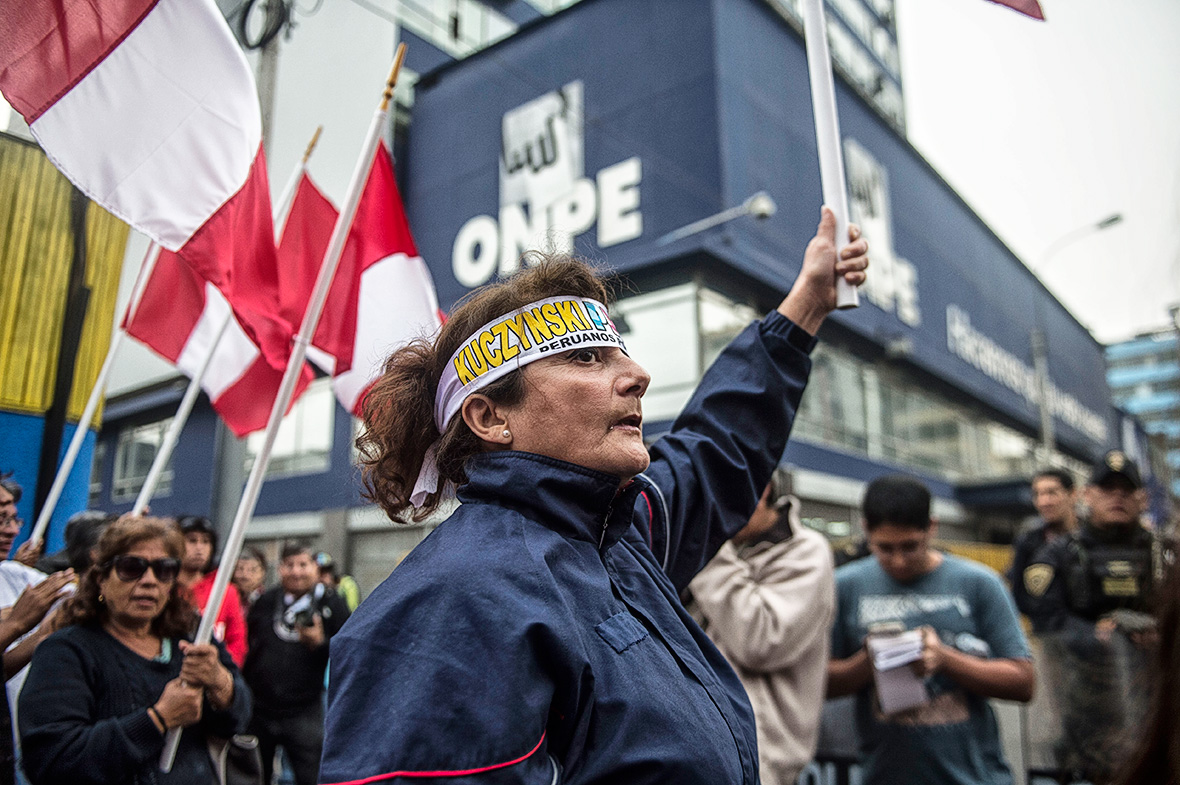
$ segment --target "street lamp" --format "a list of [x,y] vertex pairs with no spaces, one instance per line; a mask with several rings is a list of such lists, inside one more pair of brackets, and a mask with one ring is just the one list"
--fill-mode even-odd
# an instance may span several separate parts
[[1049,263],[1053,257],[1067,246],[1091,233],[1096,233],[1119,224],[1123,221],[1123,215],[1116,212],[1098,221],[1083,225],[1067,232],[1050,244],[1042,254],[1039,266],[1039,272],[1043,273],[1048,267]]
[[746,215],[752,215],[758,219],[765,219],[775,214],[777,206],[772,197],[764,191],[759,191],[748,198],[740,205],[688,224],[655,240],[655,246],[663,246],[713,227]]
[[[1050,382],[1047,367],[1047,339],[1043,328],[1038,325],[1029,333],[1037,385],[1041,443],[1040,448],[1042,465],[1049,464],[1055,445],[1053,418],[1049,400]],[[1039,267],[1039,278],[1048,269],[1049,263],[1056,254],[1074,242],[1092,233],[1099,232],[1119,224],[1123,219],[1123,215],[1116,212],[1098,221],[1081,226],[1067,232],[1050,244],[1042,255]]]

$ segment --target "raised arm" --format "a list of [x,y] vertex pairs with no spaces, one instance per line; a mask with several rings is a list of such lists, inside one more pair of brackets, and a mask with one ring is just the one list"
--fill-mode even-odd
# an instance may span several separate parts
[[[833,214],[825,208],[817,233],[807,247],[801,273],[774,313],[743,331],[715,361],[669,433],[652,447],[652,464],[644,476],[653,487],[644,493],[652,511],[651,548],[678,590],[682,590],[724,542],[746,523],[784,447],[810,371],[809,353],[814,344],[814,332],[835,306],[837,275],[855,286],[863,282],[868,261],[866,241],[857,239],[836,254]],[[859,238],[859,230],[850,226],[850,236]]]

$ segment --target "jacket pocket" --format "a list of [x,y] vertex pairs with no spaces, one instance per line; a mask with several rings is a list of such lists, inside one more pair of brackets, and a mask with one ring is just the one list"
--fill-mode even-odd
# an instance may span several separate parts
[[648,637],[648,632],[638,620],[627,612],[621,612],[596,625],[596,630],[600,637],[620,654],[636,643]]

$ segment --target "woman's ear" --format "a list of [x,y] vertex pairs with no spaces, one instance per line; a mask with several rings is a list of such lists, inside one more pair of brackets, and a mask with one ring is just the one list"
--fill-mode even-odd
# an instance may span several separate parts
[[485,449],[506,449],[511,447],[512,438],[503,409],[486,396],[475,392],[465,400],[461,408],[461,416],[472,433],[484,443]]

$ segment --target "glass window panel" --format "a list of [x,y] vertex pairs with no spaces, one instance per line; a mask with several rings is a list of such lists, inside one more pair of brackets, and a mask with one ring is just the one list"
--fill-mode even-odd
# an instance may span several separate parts
[[88,508],[97,508],[101,502],[103,491],[102,475],[107,447],[106,442],[100,441],[96,443],[92,459],[89,487]]
[[[112,501],[126,501],[135,499],[142,487],[172,419],[167,419],[124,430],[118,435],[112,486]],[[158,497],[170,495],[173,473],[171,457],[161,474],[153,495]]]
[[615,324],[624,332],[623,337],[631,357],[651,375],[652,380],[643,402],[644,416],[648,421],[670,420],[682,409],[697,384],[699,360],[697,334],[692,327],[695,323],[695,284],[686,284],[624,299],[615,304],[614,313],[622,319]]
[[[312,383],[281,422],[267,468],[266,477],[270,478],[322,472],[329,468],[333,437],[335,410],[335,401],[329,378],[321,378]],[[252,469],[253,463],[265,440],[265,431],[260,431],[247,436],[247,455],[245,465],[247,473]]]
[[700,306],[700,333],[703,344],[703,356],[705,368],[709,367],[725,347],[747,326],[758,317],[758,313],[754,308],[734,301],[714,291],[702,288],[699,292]]

